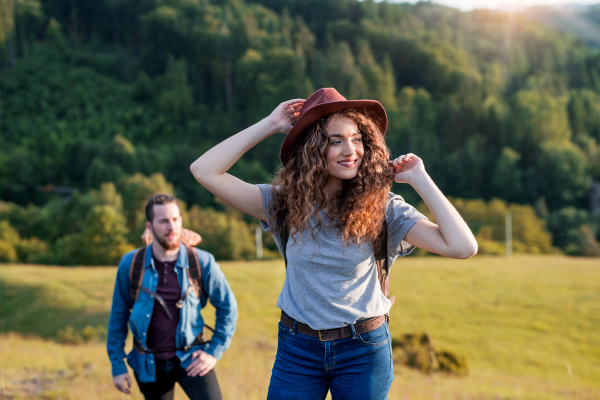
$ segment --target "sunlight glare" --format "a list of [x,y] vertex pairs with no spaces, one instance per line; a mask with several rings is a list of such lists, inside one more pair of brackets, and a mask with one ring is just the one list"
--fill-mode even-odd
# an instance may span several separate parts
[[[570,4],[585,5],[596,4],[600,2],[599,0],[576,0],[571,2],[563,0],[523,0],[519,1],[511,0],[434,0],[431,2],[448,6],[453,8],[457,8],[463,11],[470,11],[476,9],[491,9],[493,10],[500,9],[504,11],[517,11],[528,7],[542,5],[561,5]],[[415,3],[417,1],[410,1],[411,3]]]

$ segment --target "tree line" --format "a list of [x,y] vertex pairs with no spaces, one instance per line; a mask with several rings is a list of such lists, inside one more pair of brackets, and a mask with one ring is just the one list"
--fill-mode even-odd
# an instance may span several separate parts
[[[44,190],[52,185],[78,192],[82,198],[103,190],[101,184],[112,181],[116,187],[138,173],[147,178],[161,172],[184,203],[227,216],[234,215],[195,182],[189,171],[189,164],[209,147],[267,115],[281,100],[307,96],[320,87],[334,86],[349,99],[374,98],[385,104],[390,123],[387,140],[394,156],[413,151],[425,160],[426,167],[443,192],[456,198],[481,199],[484,209],[496,198],[505,204],[529,205],[551,235],[552,245],[572,254],[594,254],[600,236],[598,217],[589,210],[588,194],[592,181],[600,181],[600,56],[577,37],[548,28],[518,15],[482,10],[467,13],[426,2],[411,4],[349,0],[97,0],[0,0],[0,198],[14,207],[46,209],[62,196]],[[273,136],[249,152],[234,167],[233,173],[250,182],[266,182],[279,164],[278,154],[281,138]],[[414,192],[397,187],[409,202],[419,202]],[[40,239],[55,246],[52,235]],[[124,237],[135,234],[130,224]],[[76,222],[82,227],[87,213]],[[135,243],[132,236],[122,243]]]

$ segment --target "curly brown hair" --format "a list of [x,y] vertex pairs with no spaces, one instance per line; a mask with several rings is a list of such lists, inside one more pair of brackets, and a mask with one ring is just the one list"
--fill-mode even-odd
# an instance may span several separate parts
[[327,199],[323,189],[327,183],[329,176],[326,157],[330,140],[326,129],[329,122],[333,116],[340,115],[353,120],[361,134],[364,148],[364,155],[356,177],[343,181],[342,189],[328,206],[328,214],[342,232],[342,238],[345,245],[351,242],[374,241],[381,229],[384,218],[388,195],[392,182],[387,162],[390,157],[390,152],[386,144],[382,133],[372,119],[358,110],[350,109],[328,115],[311,125],[297,142],[286,165],[279,169],[272,183],[273,199],[271,205],[273,211],[271,219],[272,226],[277,226],[279,222],[287,225],[291,236],[296,244],[295,233],[309,228],[309,220],[316,214],[317,224],[310,232],[314,241],[323,224],[320,213],[327,205]]

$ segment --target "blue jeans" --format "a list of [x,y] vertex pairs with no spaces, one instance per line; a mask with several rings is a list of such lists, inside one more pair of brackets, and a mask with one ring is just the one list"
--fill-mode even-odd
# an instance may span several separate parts
[[387,322],[373,331],[345,339],[330,341],[321,341],[317,338],[304,335],[286,327],[280,321],[278,333],[278,345],[276,359],[273,367],[267,400],[325,400],[329,389],[334,400],[354,399],[369,400],[376,400],[388,399],[388,394],[393,378],[393,365],[391,339]]

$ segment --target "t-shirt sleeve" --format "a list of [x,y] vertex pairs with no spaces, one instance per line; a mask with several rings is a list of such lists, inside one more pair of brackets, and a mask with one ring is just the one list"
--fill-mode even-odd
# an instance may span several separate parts
[[388,226],[388,251],[392,252],[392,256],[404,256],[409,254],[413,251],[415,247],[404,240],[407,233],[420,219],[428,219],[412,206],[404,201],[405,200],[399,195],[391,193],[386,210],[386,219]]
[[272,213],[272,207],[271,209],[270,204],[272,197],[272,189],[271,185],[267,184],[260,184],[256,185],[260,188],[262,195],[263,199],[263,203],[265,214],[267,217],[267,221],[259,220],[262,227],[264,231],[269,231],[273,232],[273,227],[269,226],[270,222]]

